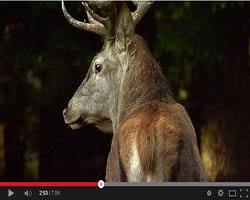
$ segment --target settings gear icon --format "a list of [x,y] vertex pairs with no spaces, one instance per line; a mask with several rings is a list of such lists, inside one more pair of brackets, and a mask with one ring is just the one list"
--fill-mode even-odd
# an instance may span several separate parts
[[218,190],[218,195],[219,197],[223,197],[224,193],[225,192],[221,189]]

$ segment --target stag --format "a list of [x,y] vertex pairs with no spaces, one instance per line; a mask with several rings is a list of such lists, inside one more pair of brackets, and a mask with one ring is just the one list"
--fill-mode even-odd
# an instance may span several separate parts
[[[152,182],[173,181],[206,181],[207,177],[199,153],[195,131],[191,121],[184,107],[175,101],[161,68],[155,60],[142,37],[135,33],[135,28],[154,2],[133,2],[138,9],[132,13],[125,2],[83,2],[89,22],[76,20],[68,13],[62,0],[62,8],[64,15],[69,23],[77,28],[95,33],[101,36],[104,42],[102,49],[93,59],[85,78],[63,111],[64,121],[73,129],[77,129],[86,124],[92,124],[105,133],[113,133],[112,143],[107,162],[106,173],[106,181]],[[103,10],[105,17],[101,16],[93,11],[93,6]]]

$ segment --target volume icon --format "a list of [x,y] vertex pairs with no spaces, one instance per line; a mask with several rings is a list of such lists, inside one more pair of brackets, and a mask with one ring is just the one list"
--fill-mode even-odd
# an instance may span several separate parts
[[25,196],[30,197],[32,196],[32,191],[30,190],[26,190],[24,193]]

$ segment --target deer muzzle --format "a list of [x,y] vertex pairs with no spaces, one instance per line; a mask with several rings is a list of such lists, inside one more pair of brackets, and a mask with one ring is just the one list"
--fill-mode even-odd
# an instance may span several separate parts
[[63,113],[64,122],[68,125],[73,129],[78,129],[80,128],[85,124],[83,118],[82,120],[81,116],[77,117],[79,116],[73,116],[72,113],[71,115],[69,109],[68,108],[64,108],[63,112],[62,115]]

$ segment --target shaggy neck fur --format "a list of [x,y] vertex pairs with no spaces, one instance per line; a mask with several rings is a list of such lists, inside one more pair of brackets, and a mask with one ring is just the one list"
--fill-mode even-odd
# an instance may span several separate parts
[[115,134],[116,130],[133,108],[143,103],[148,102],[154,100],[165,101],[169,103],[173,103],[175,102],[172,97],[172,93],[169,87],[166,79],[162,72],[160,67],[150,52],[143,39],[139,36],[135,35],[131,44],[134,46],[130,49],[135,49],[135,55],[127,62],[129,63],[121,81],[119,96],[118,101],[113,104],[113,111],[117,113],[112,118],[113,124],[113,133]]

